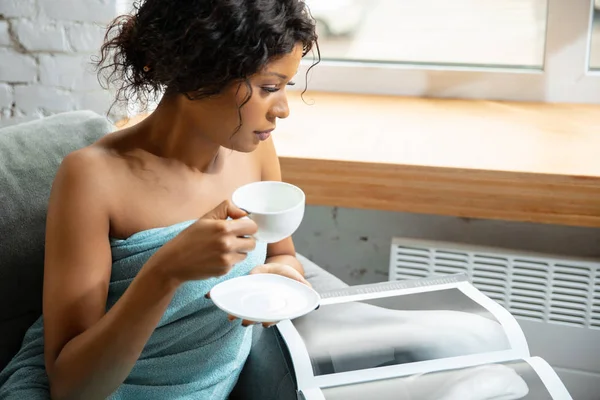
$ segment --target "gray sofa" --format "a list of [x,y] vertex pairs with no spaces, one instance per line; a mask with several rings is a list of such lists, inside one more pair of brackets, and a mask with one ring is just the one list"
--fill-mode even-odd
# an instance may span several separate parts
[[[54,175],[63,157],[70,152],[90,144],[115,128],[105,117],[90,111],[77,111],[56,115],[40,120],[0,129],[0,370],[2,370],[18,350],[25,331],[41,314],[46,205]],[[265,375],[266,364],[275,369],[269,373],[282,376],[279,392],[266,388],[256,398],[267,399],[284,399],[294,392],[292,367],[282,354],[281,346],[276,329],[265,329],[259,328],[254,331],[254,346],[233,397],[247,399],[245,388],[254,385],[252,393],[260,393],[260,377]],[[297,255],[304,265],[307,277],[318,292],[346,286],[343,282],[300,255]]]

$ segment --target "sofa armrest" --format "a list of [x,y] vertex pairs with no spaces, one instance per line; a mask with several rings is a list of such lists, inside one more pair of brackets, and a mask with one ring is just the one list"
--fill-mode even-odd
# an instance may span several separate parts
[[305,271],[305,277],[311,284],[316,291],[320,293],[327,291],[348,287],[348,285],[335,276],[300,254],[298,252],[296,256],[303,266]]

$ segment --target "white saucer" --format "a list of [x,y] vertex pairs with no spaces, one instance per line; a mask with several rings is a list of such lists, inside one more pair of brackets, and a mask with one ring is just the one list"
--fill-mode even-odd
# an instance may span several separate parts
[[265,322],[277,322],[302,316],[316,309],[320,302],[320,296],[315,290],[295,280],[275,274],[254,274],[231,279],[214,286],[210,292],[210,296],[216,306],[229,314],[238,318],[260,323]]

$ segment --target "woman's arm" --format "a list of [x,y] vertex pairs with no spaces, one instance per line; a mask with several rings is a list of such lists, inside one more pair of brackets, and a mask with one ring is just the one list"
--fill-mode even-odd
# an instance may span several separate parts
[[102,156],[94,149],[88,148],[68,155],[59,168],[50,197],[47,220],[43,307],[45,339],[45,360],[53,399],[104,399],[126,379],[174,294],[177,285],[160,275],[148,263],[142,270],[110,311],[105,312],[112,263],[109,235],[111,180]]

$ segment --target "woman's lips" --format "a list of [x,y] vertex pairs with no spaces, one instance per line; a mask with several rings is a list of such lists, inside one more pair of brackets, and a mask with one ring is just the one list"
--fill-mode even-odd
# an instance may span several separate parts
[[260,141],[264,141],[268,139],[270,136],[273,129],[265,131],[255,131],[254,133],[256,134]]

